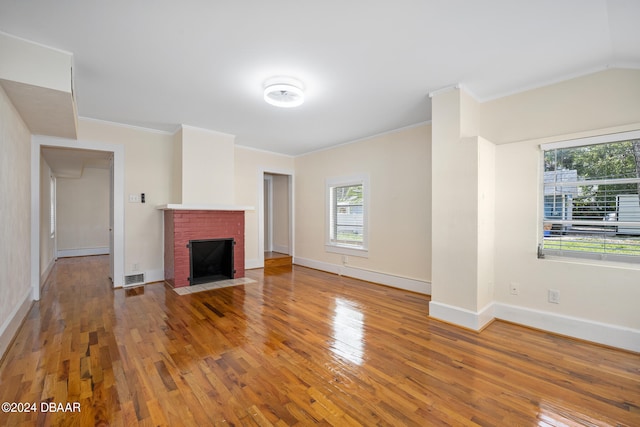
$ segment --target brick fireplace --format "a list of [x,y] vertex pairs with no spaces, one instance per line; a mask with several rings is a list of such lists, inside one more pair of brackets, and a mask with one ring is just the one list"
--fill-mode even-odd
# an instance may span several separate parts
[[[185,125],[181,125],[180,129],[174,134],[172,150],[175,157],[171,173],[171,190],[170,199],[173,203],[157,206],[158,210],[163,210],[164,222],[164,279],[172,286],[176,288],[189,286],[193,283],[203,283],[199,280],[224,280],[219,278],[232,271],[233,278],[242,278],[245,274],[245,211],[253,211],[254,207],[236,205],[234,188],[235,136]],[[218,250],[211,246],[204,250],[201,242],[195,242],[191,249],[187,247],[190,241],[234,239],[232,263],[226,243],[224,249],[225,255],[218,260],[224,265],[224,275],[216,261],[211,260],[218,255]],[[190,254],[194,254],[194,281],[190,282],[191,269]]]
[[190,240],[219,239],[231,238],[235,239],[234,254],[234,267],[235,273],[234,278],[244,277],[245,269],[244,210],[217,210],[195,209],[172,209],[164,207],[164,269],[165,279],[172,287],[180,287],[189,286],[190,264],[190,252],[187,246]]

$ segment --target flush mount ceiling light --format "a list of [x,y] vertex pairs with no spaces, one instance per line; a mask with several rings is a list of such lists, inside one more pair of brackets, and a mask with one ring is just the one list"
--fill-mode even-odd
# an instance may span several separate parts
[[301,83],[295,79],[282,77],[277,77],[268,80],[265,84],[264,96],[264,100],[268,103],[275,106],[287,108],[300,106],[304,101],[304,93],[302,89],[303,87]]

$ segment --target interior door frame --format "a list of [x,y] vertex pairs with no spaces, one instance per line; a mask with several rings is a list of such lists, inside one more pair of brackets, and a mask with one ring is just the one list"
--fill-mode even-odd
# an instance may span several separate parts
[[264,232],[264,251],[269,252],[273,251],[273,175],[268,173],[264,173],[264,185],[265,193],[263,197],[264,203],[264,209],[263,211],[265,227]]
[[36,301],[40,299],[40,192],[40,163],[42,147],[70,148],[111,152],[113,156],[114,169],[113,180],[113,199],[112,197],[114,223],[113,232],[114,240],[113,255],[114,259],[112,276],[113,275],[113,287],[123,287],[124,277],[124,157],[125,153],[124,145],[103,143],[90,141],[74,140],[49,136],[33,135],[31,139],[31,267],[31,277],[32,299]]
[[113,284],[115,275],[114,272],[114,248],[115,244],[114,239],[114,222],[115,218],[114,211],[114,159],[113,154],[110,159],[109,191],[109,277]]
[[284,175],[288,177],[289,220],[289,251],[291,256],[295,259],[295,206],[294,171],[288,169],[266,168],[260,168],[258,172],[258,207],[257,211],[258,217],[258,237],[259,255],[257,268],[264,268],[265,241],[264,236],[265,231],[264,228],[265,204],[264,185],[265,175]]

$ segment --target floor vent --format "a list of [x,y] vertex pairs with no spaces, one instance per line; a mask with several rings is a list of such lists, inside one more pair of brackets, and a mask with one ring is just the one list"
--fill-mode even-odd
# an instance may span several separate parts
[[144,273],[138,273],[140,274],[126,275],[124,278],[124,287],[132,286],[137,285],[144,284],[145,282],[144,277]]

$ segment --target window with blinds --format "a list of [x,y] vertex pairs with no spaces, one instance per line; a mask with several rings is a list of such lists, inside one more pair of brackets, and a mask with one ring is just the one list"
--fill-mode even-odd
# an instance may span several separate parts
[[367,215],[368,179],[364,176],[327,180],[327,232],[326,249],[331,252],[363,256],[367,249]]
[[542,242],[539,252],[541,257],[546,254],[634,262],[640,262],[640,202],[639,198],[640,176],[640,131],[541,145],[544,162],[542,206]]

